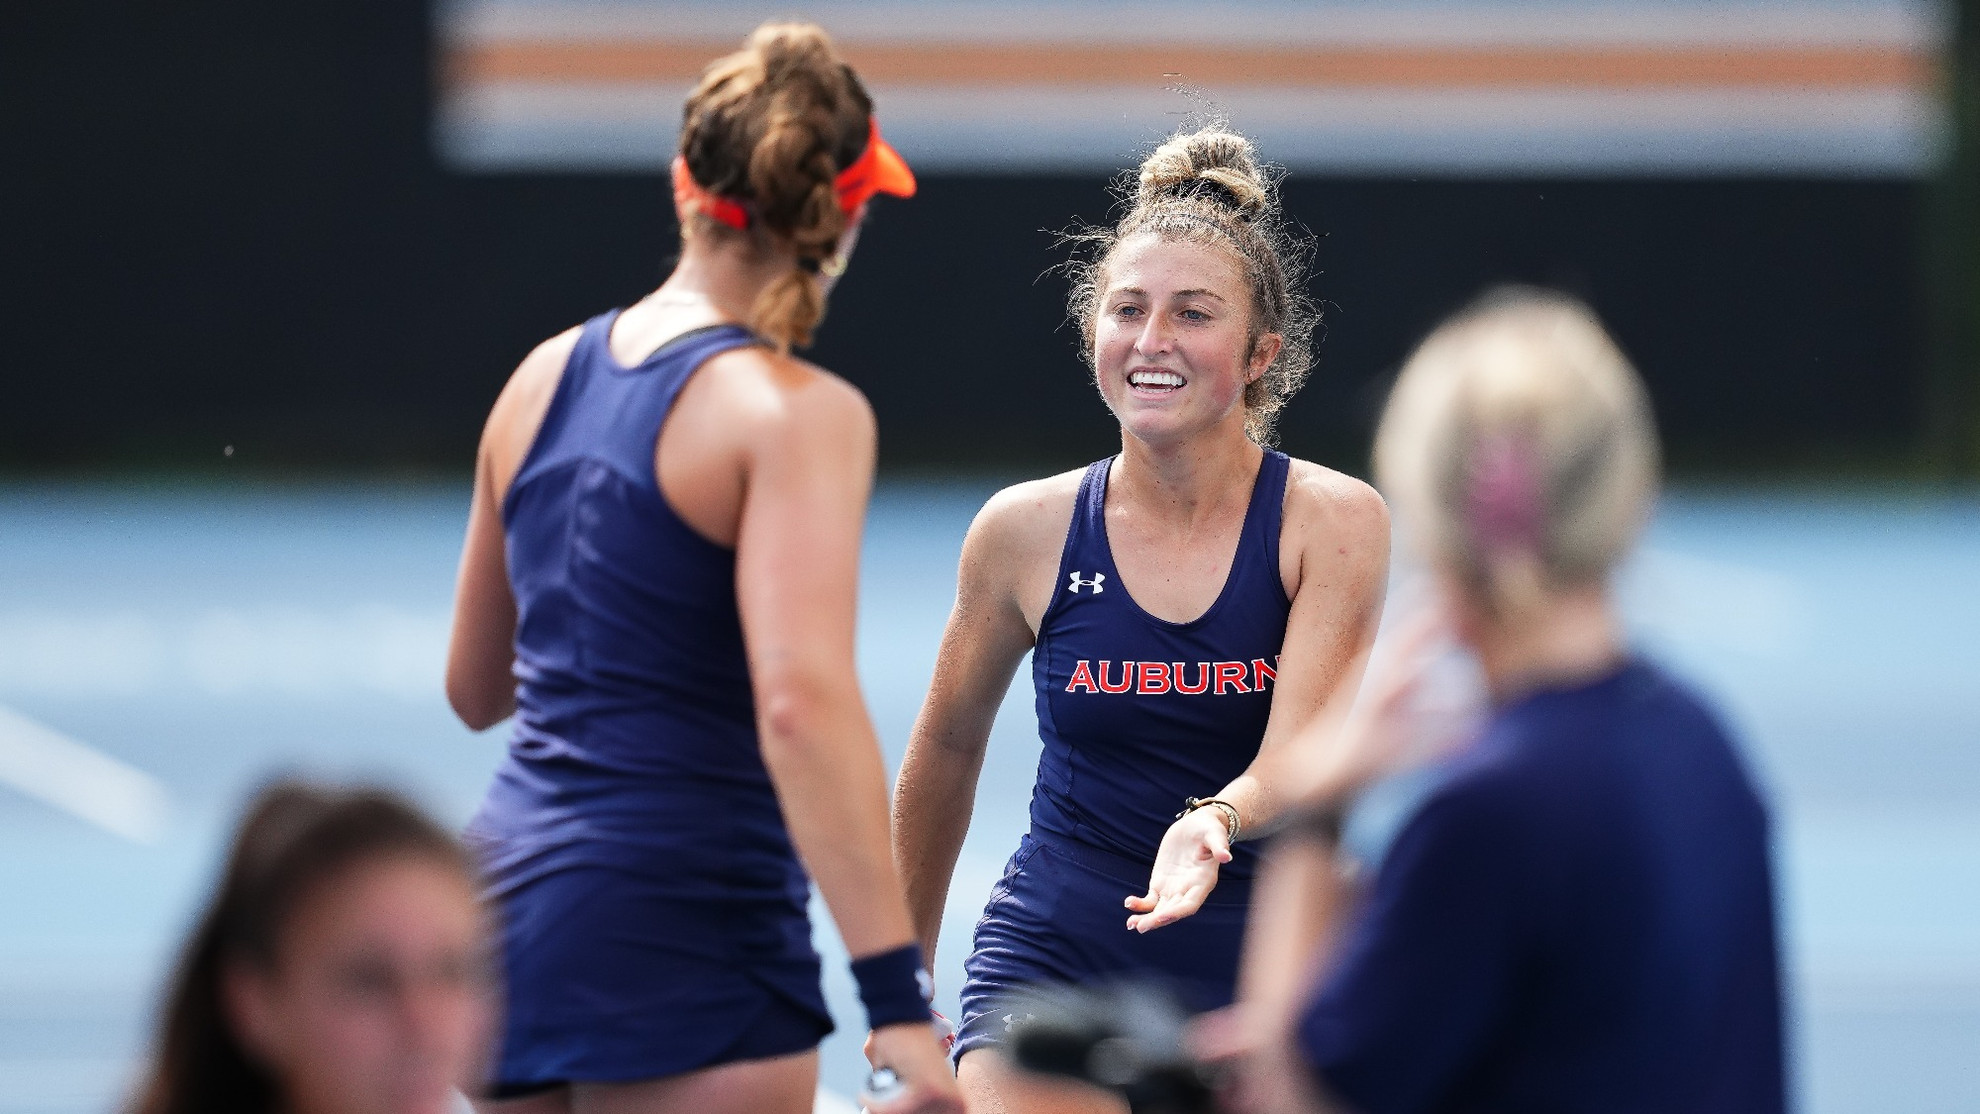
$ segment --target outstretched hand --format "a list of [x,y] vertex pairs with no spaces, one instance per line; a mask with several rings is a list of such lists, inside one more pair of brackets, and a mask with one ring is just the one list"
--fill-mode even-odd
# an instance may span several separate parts
[[1133,914],[1125,922],[1128,929],[1144,933],[1194,915],[1217,884],[1220,866],[1232,859],[1226,823],[1219,808],[1198,808],[1175,821],[1166,832],[1154,862],[1147,895],[1126,897],[1124,904]]

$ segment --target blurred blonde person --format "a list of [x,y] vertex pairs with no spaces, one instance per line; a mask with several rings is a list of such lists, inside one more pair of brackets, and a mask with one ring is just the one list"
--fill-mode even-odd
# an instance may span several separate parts
[[[1405,534],[1437,580],[1440,608],[1416,619],[1372,668],[1364,694],[1261,878],[1238,1009],[1207,1020],[1199,1034],[1203,1052],[1236,1063],[1227,1108],[1252,1114],[1298,1111],[1766,1114],[1784,1109],[1780,987],[1766,806],[1714,714],[1697,695],[1627,648],[1609,582],[1650,512],[1660,470],[1649,405],[1635,373],[1585,305],[1549,292],[1497,291],[1425,339],[1397,381],[1376,439],[1376,474]],[[1424,727],[1415,713],[1439,633],[1473,652],[1491,696],[1488,722],[1434,769],[1433,787],[1396,835],[1363,893],[1347,882],[1337,841],[1342,813],[1368,783],[1410,761]]]
[[377,790],[334,790],[286,782],[267,789],[251,804],[237,834],[218,890],[188,943],[168,995],[154,1055],[131,1110],[135,1114],[438,1114],[455,1109],[456,1087],[473,1086],[484,1063],[495,998],[488,975],[484,922],[467,856],[452,837],[399,798]]

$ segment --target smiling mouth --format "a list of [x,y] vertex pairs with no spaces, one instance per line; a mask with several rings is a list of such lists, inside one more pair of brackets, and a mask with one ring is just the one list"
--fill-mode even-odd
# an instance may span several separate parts
[[1131,372],[1128,376],[1128,381],[1131,386],[1137,389],[1159,393],[1165,393],[1179,389],[1185,385],[1185,378],[1176,372],[1154,369],[1142,369]]

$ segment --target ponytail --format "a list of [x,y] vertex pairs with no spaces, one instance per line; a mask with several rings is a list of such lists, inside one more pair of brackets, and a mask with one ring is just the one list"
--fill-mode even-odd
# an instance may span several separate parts
[[[741,200],[753,216],[752,234],[761,233],[795,252],[796,267],[767,286],[750,310],[750,328],[782,349],[809,344],[825,312],[825,293],[820,275],[835,255],[848,224],[834,188],[837,175],[859,157],[869,141],[872,102],[854,72],[840,59],[825,32],[811,24],[775,23],[759,26],[742,49],[711,64],[684,106],[680,153],[694,182],[716,194]],[[698,215],[683,234],[713,234],[716,223]]]

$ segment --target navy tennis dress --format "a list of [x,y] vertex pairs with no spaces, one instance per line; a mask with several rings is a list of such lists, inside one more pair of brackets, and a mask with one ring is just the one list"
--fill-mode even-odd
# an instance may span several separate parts
[[1289,459],[1269,450],[1262,460],[1227,581],[1207,612],[1185,624],[1166,621],[1142,611],[1120,579],[1107,539],[1104,510],[1111,460],[1091,464],[1082,480],[1053,595],[1041,622],[1032,660],[1042,751],[1031,803],[1031,825],[988,900],[967,961],[956,1055],[1000,1040],[1018,1018],[1007,999],[1030,986],[1130,979],[1162,982],[1193,1010],[1215,1009],[1232,1001],[1256,851],[1250,843],[1237,844],[1206,904],[1193,916],[1143,935],[1126,929],[1125,897],[1145,893],[1159,843],[1189,796],[1213,796],[1249,766],[1262,743],[1290,607],[1279,571],[1279,538]]
[[696,330],[670,342],[636,367],[621,366],[608,349],[615,310],[585,323],[532,446],[503,503],[507,564],[518,612],[516,643],[517,712],[510,749],[466,834],[502,914],[506,1018],[495,1081],[498,1096],[571,1082],[637,1080],[812,1048],[830,1029],[806,912],[809,881],[795,854],[760,753],[734,583],[735,554],[692,531],[666,502],[655,477],[656,437],[681,388],[702,362],[757,340],[738,325]]

